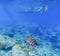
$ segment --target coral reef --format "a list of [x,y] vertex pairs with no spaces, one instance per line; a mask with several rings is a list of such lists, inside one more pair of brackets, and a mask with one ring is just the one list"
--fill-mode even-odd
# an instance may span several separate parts
[[[59,56],[60,54],[60,43],[59,45],[60,41],[60,37],[59,39],[60,35],[59,34],[60,32],[51,28],[52,29],[46,28],[48,29],[41,27],[34,26],[28,27],[27,26],[21,27],[19,26],[15,28],[11,27],[10,28],[8,27],[1,28],[0,33],[0,56]],[[15,29],[14,30],[14,31],[11,30]],[[11,35],[12,34],[14,35]]]

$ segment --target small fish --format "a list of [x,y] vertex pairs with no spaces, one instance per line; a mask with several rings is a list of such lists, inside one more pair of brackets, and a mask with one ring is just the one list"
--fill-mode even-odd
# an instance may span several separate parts
[[48,9],[48,5],[45,6],[45,11],[49,10]]
[[36,40],[34,38],[30,37],[27,38],[27,43],[31,45],[32,46],[36,46],[37,44]]

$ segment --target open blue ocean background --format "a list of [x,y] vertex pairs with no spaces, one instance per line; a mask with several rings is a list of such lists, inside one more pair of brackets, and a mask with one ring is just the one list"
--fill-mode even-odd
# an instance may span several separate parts
[[[43,26],[60,26],[60,7],[59,6],[60,6],[60,1],[59,0],[55,0],[55,1],[54,0],[53,1],[52,0],[46,1],[45,2],[43,1],[45,3],[47,4],[48,7],[48,10],[47,11],[44,11],[44,9],[42,10],[42,12],[41,11],[40,12],[35,11],[35,12],[30,12],[29,11],[25,13],[24,12],[22,13],[20,12],[20,8],[16,9],[15,7],[18,7],[19,5],[16,5],[13,9],[12,6],[16,3],[18,3],[18,2],[16,2],[17,0],[14,1],[14,0],[11,0],[11,1],[10,0],[0,0],[0,27],[1,25],[15,25],[15,24],[20,24],[21,26],[22,24],[28,24],[28,25],[31,25],[31,24],[43,25]],[[23,4],[24,4],[24,1]],[[26,5],[27,8],[27,5]],[[32,3],[34,3],[32,2]],[[18,0],[19,1],[19,0]],[[38,4],[38,3],[37,3]],[[21,4],[22,5],[22,4]],[[15,9],[16,9],[16,10]]]
[[[27,0],[26,1],[22,0],[21,1],[19,0],[0,0],[0,54],[1,52],[0,56],[5,56],[3,55],[7,56],[11,55],[9,56],[20,56],[18,55],[23,56],[30,56],[28,55],[32,56],[36,56],[34,55],[39,56],[60,56],[60,1],[58,0],[44,0],[40,1],[40,0],[35,1],[37,0],[32,0],[27,2]],[[32,53],[26,55],[22,55],[23,53],[23,51],[21,55],[19,54],[17,54],[25,48],[25,47],[28,49],[29,49],[29,46],[27,47],[25,46],[29,45],[27,43],[26,45],[25,41],[28,35],[29,36],[32,35],[37,41],[37,43],[41,44],[36,48],[38,49],[34,49]],[[17,47],[16,48],[17,44],[18,42],[18,47],[17,49]],[[21,44],[22,47],[19,46]],[[19,48],[18,50],[19,47],[20,49],[20,50],[19,52]],[[25,51],[24,51],[24,52],[28,53]],[[13,55],[10,54],[13,53]],[[41,39],[41,43],[40,41]],[[39,49],[41,50],[38,50]],[[38,52],[35,52],[36,51]],[[38,53],[39,52],[41,53]]]

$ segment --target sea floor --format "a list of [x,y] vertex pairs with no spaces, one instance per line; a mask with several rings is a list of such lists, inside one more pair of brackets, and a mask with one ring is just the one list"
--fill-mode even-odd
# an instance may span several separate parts
[[[39,27],[41,26],[37,27],[39,26],[32,26],[28,27],[24,26],[12,27],[8,26],[10,27],[1,27],[0,30],[0,56],[60,56],[60,32],[54,29],[49,29],[48,27],[48,29],[44,27]],[[36,40],[37,44],[35,47],[34,45],[34,47],[27,43],[27,39],[29,36],[33,36],[31,37],[34,38]]]

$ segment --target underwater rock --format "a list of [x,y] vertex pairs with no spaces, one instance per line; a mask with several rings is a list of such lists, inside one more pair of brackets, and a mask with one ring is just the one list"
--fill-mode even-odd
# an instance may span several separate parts
[[11,50],[4,55],[6,56],[12,56],[12,51]]
[[0,42],[0,50],[3,50],[5,47],[4,43]]
[[16,44],[12,49],[12,55],[15,56],[26,56],[25,51],[24,53],[22,46],[21,48],[20,44]]
[[5,56],[5,53],[7,52],[0,50],[0,56]]
[[0,35],[0,50],[8,51],[11,50],[15,43],[15,41],[9,37],[8,36]]

